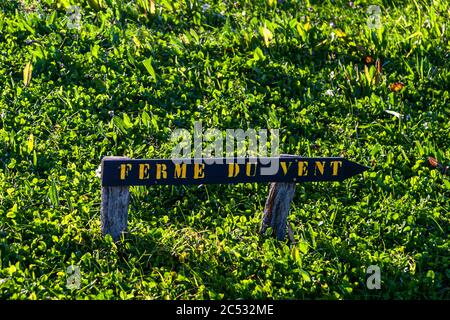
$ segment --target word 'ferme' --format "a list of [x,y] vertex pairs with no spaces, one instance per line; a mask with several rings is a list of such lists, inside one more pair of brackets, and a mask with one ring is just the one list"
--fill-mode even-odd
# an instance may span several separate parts
[[310,181],[340,181],[364,171],[368,168],[340,157],[320,158],[312,158],[293,156],[282,156],[267,158],[227,158],[203,159],[180,159],[176,160],[160,159],[133,159],[105,159],[102,163],[102,186],[156,185],[211,184],[226,184],[250,182],[287,182],[294,183]]

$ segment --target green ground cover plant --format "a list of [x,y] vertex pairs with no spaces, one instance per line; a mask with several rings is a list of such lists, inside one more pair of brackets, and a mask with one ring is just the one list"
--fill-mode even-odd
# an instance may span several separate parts
[[[424,1],[259,1],[25,0],[0,3],[0,299],[450,299],[450,178],[429,165],[426,158],[432,156],[444,165],[450,165],[450,31],[448,2],[444,0]],[[177,128],[192,130],[195,121],[202,121],[203,127],[220,129],[279,128],[281,152],[306,156],[342,156],[370,167],[366,173],[343,182],[298,184],[289,219],[294,241],[280,241],[258,233],[268,186],[264,184],[132,187],[128,234],[117,243],[100,234],[100,181],[95,171],[105,155],[122,155],[134,158],[169,158],[172,148],[170,133]],[[381,269],[381,290],[371,290],[366,287],[367,269],[372,264]],[[79,266],[80,286],[68,286],[68,266]],[[374,17],[369,5],[379,6],[380,12]]]

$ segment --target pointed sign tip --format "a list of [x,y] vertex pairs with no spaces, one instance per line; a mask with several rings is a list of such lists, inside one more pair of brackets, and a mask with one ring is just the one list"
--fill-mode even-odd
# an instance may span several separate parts
[[355,174],[359,174],[364,172],[370,169],[371,168],[363,165],[357,164],[356,165],[355,172],[356,170]]
[[364,172],[370,169],[370,167],[365,166],[355,162],[348,160],[347,161],[348,165],[347,170],[347,177],[350,177]]

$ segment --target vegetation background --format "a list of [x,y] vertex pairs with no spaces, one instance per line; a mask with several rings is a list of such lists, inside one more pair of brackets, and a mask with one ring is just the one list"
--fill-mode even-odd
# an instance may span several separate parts
[[[283,1],[55,0],[0,1],[0,299],[228,299],[232,298],[315,299],[450,299],[450,253],[449,178],[427,164],[428,155],[449,166],[450,9],[448,1]],[[364,174],[341,183],[311,183],[298,185],[289,220],[295,242],[280,242],[267,235],[257,235],[268,186],[261,184],[186,186],[132,187],[128,235],[118,243],[100,235],[100,182],[95,173],[103,155],[124,155],[135,158],[169,157],[172,146],[169,133],[176,128],[192,129],[194,121],[202,121],[204,128],[280,128],[281,152],[307,156],[343,156],[372,168]],[[368,265],[378,265],[381,270],[381,290],[369,290],[366,285]],[[71,266],[79,267],[80,283],[74,282]]]

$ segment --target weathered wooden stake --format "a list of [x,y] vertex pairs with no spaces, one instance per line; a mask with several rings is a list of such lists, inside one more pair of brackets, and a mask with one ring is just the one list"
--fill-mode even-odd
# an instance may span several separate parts
[[272,234],[279,240],[284,240],[287,228],[287,219],[291,202],[295,194],[296,183],[291,183],[277,182],[275,183],[271,183],[268,197],[266,201],[265,206],[260,233],[264,234],[268,227],[271,227],[273,231]]
[[[101,230],[103,235],[110,234],[115,242],[116,242],[127,229],[128,211],[128,207],[130,195],[129,192],[129,186],[102,186],[101,218]],[[102,159],[102,176],[104,172],[103,167],[104,160],[124,160],[130,158],[124,157],[106,157]]]

